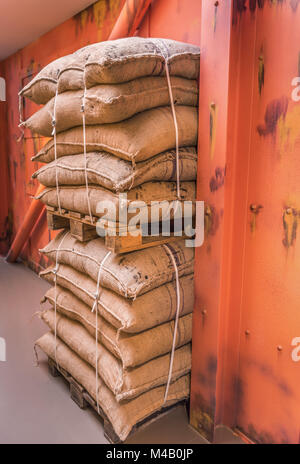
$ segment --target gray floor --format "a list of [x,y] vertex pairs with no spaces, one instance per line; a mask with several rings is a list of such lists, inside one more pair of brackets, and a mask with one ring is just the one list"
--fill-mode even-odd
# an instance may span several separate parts
[[[0,362],[0,444],[97,444],[106,443],[101,423],[92,410],[82,411],[70,398],[68,388],[62,378],[52,378],[48,372],[45,356],[40,355],[40,365],[36,368],[33,350],[34,341],[47,330],[35,314],[39,309],[39,302],[49,286],[22,264],[9,265],[0,258],[0,337],[5,339],[7,349],[6,362]],[[128,443],[172,444],[205,443],[204,439],[189,427],[185,410],[180,406],[167,416],[163,417],[131,438]]]

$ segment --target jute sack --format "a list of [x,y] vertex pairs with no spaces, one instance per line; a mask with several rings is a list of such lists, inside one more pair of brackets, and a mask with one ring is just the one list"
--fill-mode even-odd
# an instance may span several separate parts
[[[122,223],[127,222],[132,218],[136,218],[135,222],[129,222],[129,226],[133,226],[139,223],[147,223],[151,220],[154,224],[160,221],[174,218],[175,207],[180,203],[182,211],[184,211],[184,201],[195,202],[196,194],[196,186],[195,182],[181,182],[180,186],[181,200],[177,202],[177,186],[175,182],[148,182],[132,189],[127,192],[127,199],[121,197],[116,193],[99,186],[90,185],[88,189],[91,212],[93,216],[100,217],[113,224],[118,222]],[[71,211],[81,213],[85,215],[89,215],[89,206],[87,196],[87,191],[85,186],[61,186],[58,193],[57,188],[47,188],[38,195],[37,199],[41,200],[46,206],[58,207],[60,202],[61,208]],[[164,202],[164,205],[158,204]]]
[[[110,290],[102,287],[98,303],[98,313],[104,318],[120,332],[135,333],[140,332],[169,321],[175,318],[177,302],[176,285],[176,280],[167,284],[161,286],[145,294],[140,296],[134,300],[125,298]],[[57,303],[62,307],[73,307],[77,302],[75,296],[88,306],[90,310],[93,308],[97,291],[97,286],[96,282],[86,275],[79,272],[69,266],[64,265],[60,265],[56,273],[57,281],[56,297]],[[180,313],[182,316],[193,312],[194,302],[194,283],[193,274],[179,278],[181,301]],[[48,282],[54,284],[55,279],[54,266],[40,273],[40,276]],[[50,288],[41,302],[48,301],[54,306],[55,296],[55,288]]]
[[95,401],[98,396],[99,405],[108,418],[119,438],[123,441],[128,437],[134,426],[161,409],[162,407],[166,407],[188,398],[190,393],[190,375],[185,375],[170,385],[167,401],[164,404],[165,386],[156,387],[134,399],[126,402],[118,403],[114,395],[99,376],[99,384],[98,395],[96,393],[95,370],[70,349],[61,340],[57,339],[57,348],[55,357],[55,338],[52,333],[48,333],[39,339],[36,344],[43,352],[53,360],[56,359],[60,367],[67,371],[79,384],[83,386],[90,395]]
[[[175,269],[169,253],[164,245],[158,246],[129,253],[119,254],[111,254],[103,265],[100,278],[100,286],[107,288],[126,298],[135,298],[175,279]],[[40,251],[54,263],[69,265],[78,271],[87,275],[97,282],[100,264],[107,255],[105,244],[102,238],[92,240],[84,243],[77,241],[69,232],[61,231],[45,248]],[[168,245],[176,261],[180,277],[193,273],[194,263],[194,248],[185,247],[185,240],[178,240]]]
[[70,89],[70,84],[74,88],[76,83],[76,88],[82,88],[85,81],[87,88],[92,87],[98,84],[127,82],[140,77],[149,76],[160,76],[165,75],[165,61],[163,54],[168,57],[170,75],[178,76],[191,79],[197,79],[199,75],[200,61],[200,51],[197,46],[166,39],[153,39],[137,37],[132,37],[111,41],[102,42],[91,46],[90,47],[88,56],[81,54],[80,57],[76,56],[73,61],[67,64],[62,70],[59,77],[58,85],[58,89],[60,93]]
[[[29,98],[38,104],[45,104],[55,95],[58,81],[58,89],[60,93],[70,90],[83,89],[83,71],[90,56],[89,68],[86,74],[87,87],[91,87],[97,84],[126,82],[140,77],[165,75],[165,61],[156,45],[155,46],[152,39],[135,37],[93,44],[78,50],[73,54],[62,57],[52,62],[40,71],[38,75],[23,88],[19,95]],[[168,50],[170,75],[193,79],[198,79],[200,64],[200,53],[199,48],[193,45],[163,39]]]
[[[138,114],[124,121],[118,123],[86,126],[86,152],[92,152],[104,150],[126,160],[136,163],[146,160],[162,152],[172,149],[176,146],[175,126],[171,108],[167,106],[148,110]],[[176,106],[176,112],[179,135],[179,146],[197,146],[198,123],[197,109],[190,106]],[[76,127],[67,131],[62,132],[57,135],[57,157],[79,154],[84,152],[83,137],[83,127]],[[54,146],[53,138],[31,160],[48,163],[55,159]]]
[[56,60],[52,62],[42,69],[21,91],[19,95],[23,97],[26,97],[38,104],[45,104],[55,95],[57,86],[57,81],[59,73],[63,67],[73,59],[72,55],[67,55]]
[[[101,186],[109,190],[116,192],[122,192],[151,181],[176,181],[176,153],[173,151],[167,151],[152,158],[144,162],[138,163],[134,166],[130,163],[106,152],[88,153],[87,158],[86,168],[88,183]],[[85,156],[81,154],[62,157],[56,162],[54,161],[44,166],[32,175],[33,178],[37,178],[40,183],[48,187],[56,187],[56,174],[59,186],[68,185],[85,185]],[[197,174],[197,158],[196,149],[192,147],[180,148],[179,155],[180,162],[179,164],[181,181],[195,181]]]
[[[167,83],[165,77],[145,77],[129,82],[118,84],[109,84],[99,85],[87,90],[85,104],[85,116],[87,125],[93,125],[120,122],[138,113],[152,108],[170,105],[170,98]],[[82,106],[83,100],[83,90],[78,91],[68,91],[57,96],[55,115],[57,133],[64,131],[77,126],[82,126],[83,122]],[[53,131],[52,120],[54,113],[55,97],[33,115],[23,124],[33,132],[47,137],[51,136]],[[177,105],[197,106],[198,94],[197,81],[175,77],[171,78],[173,97]]]
[[[135,367],[145,363],[152,359],[170,352],[172,348],[174,329],[174,321],[171,321],[142,332],[136,334],[120,333],[102,317],[98,317],[99,337],[99,341],[112,353],[121,360],[123,368]],[[96,315],[91,311],[89,307],[75,297],[74,297],[76,306],[71,306],[57,304],[57,309],[60,313],[73,320],[80,322],[95,338],[96,320]],[[192,337],[192,314],[190,314],[179,318],[178,331],[176,341],[176,349],[190,342]]]
[[[57,89],[59,75],[62,70],[71,65],[73,65],[75,61],[83,63],[87,60],[91,51],[98,44],[94,44],[82,48],[71,54],[59,58],[53,61],[46,66],[19,92],[22,97],[26,97],[38,104],[46,104],[49,100],[55,96]],[[73,87],[72,83],[69,84],[69,89],[70,91]],[[77,90],[78,88],[77,83],[74,83]],[[82,89],[82,78],[80,83]]]
[[[170,354],[165,355],[152,360],[138,367],[125,370],[119,360],[114,356],[100,343],[98,345],[98,371],[100,376],[116,397],[117,401],[127,400],[136,397],[150,389],[167,383],[170,364]],[[81,324],[61,315],[57,315],[56,322],[57,334],[62,341],[85,361],[95,368],[96,364],[96,356],[95,339]],[[173,382],[184,375],[189,374],[191,367],[191,344],[188,344],[175,351],[171,382]],[[39,314],[41,318],[54,333],[55,330],[55,315],[53,310],[47,310]]]

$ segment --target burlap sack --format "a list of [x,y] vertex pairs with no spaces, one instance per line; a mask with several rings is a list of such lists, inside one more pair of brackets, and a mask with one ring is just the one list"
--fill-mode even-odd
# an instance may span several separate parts
[[[176,154],[173,150],[158,155],[144,162],[138,163],[134,166],[130,163],[106,152],[90,153],[87,154],[87,168],[86,170],[89,184],[98,185],[115,192],[122,192],[151,181],[176,181]],[[44,166],[31,177],[37,178],[40,183],[48,187],[56,187],[56,173],[59,186],[68,185],[85,185],[85,159],[83,154],[62,157],[56,162],[54,161]],[[197,158],[196,149],[192,147],[189,147],[180,149],[180,181],[195,181],[197,174]]]
[[197,79],[199,74],[200,60],[199,47],[170,40],[163,39],[164,44],[157,45],[153,43],[153,39],[148,39],[136,37],[122,39],[92,44],[77,51],[73,54],[57,59],[48,65],[28,84],[24,87],[20,94],[39,104],[45,104],[55,95],[57,87],[57,79],[59,94],[68,90],[83,89],[83,73],[86,63],[88,66],[85,77],[87,86],[91,87],[97,84],[126,82],[140,77],[165,75],[165,62],[159,47],[167,47],[165,52],[169,58],[169,70],[171,75],[192,79]]
[[[85,116],[87,125],[93,125],[120,122],[138,113],[152,108],[170,105],[170,98],[167,83],[165,77],[145,77],[129,82],[115,85],[109,84],[100,85],[87,90],[85,104]],[[78,91],[68,91],[58,95],[56,102],[56,129],[58,133],[83,124],[82,102],[83,96],[83,90]],[[33,132],[47,137],[51,136],[53,131],[52,120],[54,113],[55,97],[29,118],[24,125]],[[175,77],[171,78],[173,97],[177,105],[197,106],[198,94],[197,81]]]
[[[88,126],[86,128],[86,152],[92,152],[104,150],[126,160],[137,163],[148,159],[162,152],[172,149],[176,146],[175,128],[171,107],[166,106],[145,111],[119,123]],[[198,122],[197,109],[189,106],[176,106],[176,112],[179,134],[179,143],[180,147],[197,145]],[[76,127],[57,135],[57,157],[79,154],[84,152],[82,127]],[[49,163],[55,159],[53,138],[31,160]]]
[[[165,246],[161,245],[154,247],[120,255],[112,253],[107,259],[102,268],[100,279],[100,286],[107,288],[127,298],[135,298],[175,279],[175,269],[171,258]],[[55,263],[57,258],[58,263],[68,265],[89,276],[97,282],[100,265],[107,253],[104,240],[101,238],[82,243],[73,238],[70,233],[63,231],[55,237],[41,252]],[[194,261],[194,248],[185,247],[185,240],[178,240],[168,245],[176,261],[180,277],[193,273]]]
[[[130,369],[124,370],[120,361],[107,350],[100,342],[98,345],[98,371],[100,376],[116,397],[117,401],[127,400],[136,397],[150,389],[167,383],[170,365],[170,354],[165,355],[152,360],[138,367]],[[57,314],[56,323],[57,334],[62,341],[85,361],[93,367],[96,368],[96,356],[95,339],[81,324],[61,315]],[[191,343],[175,350],[171,381],[172,382],[189,373],[191,368]],[[55,315],[53,310],[47,310],[40,314],[41,318],[54,333],[55,330]]]
[[[102,317],[98,317],[99,337],[99,341],[112,353],[121,360],[123,368],[126,368],[138,366],[152,359],[170,352],[172,348],[174,329],[174,321],[168,322],[150,329],[146,331],[135,334],[130,334],[118,331]],[[71,300],[76,304],[67,306],[66,302],[62,305],[57,303],[57,311],[71,319],[81,323],[94,337],[96,325],[96,317],[89,307],[75,297]],[[190,342],[192,337],[192,314],[180,317],[176,342],[176,349]]]
[[67,55],[56,60],[52,62],[42,69],[20,92],[20,96],[28,98],[38,104],[44,104],[48,102],[54,96],[56,92],[58,75],[62,68],[73,59],[72,55]]
[[[158,387],[154,388],[134,399],[126,402],[118,403],[112,393],[99,376],[99,384],[98,395],[96,394],[95,370],[90,366],[77,355],[64,343],[58,339],[57,342],[56,359],[60,366],[70,374],[79,384],[83,386],[90,395],[96,401],[97,396],[100,406],[108,418],[116,433],[122,441],[126,440],[134,426],[161,409],[162,407],[166,407],[188,398],[190,393],[190,376],[186,375],[170,385],[168,396],[166,403],[164,405],[165,386]],[[55,339],[53,333],[48,333],[39,339],[35,344],[52,359],[55,360]]]
[[[160,221],[174,218],[174,211],[180,212],[174,207],[179,207],[176,202],[177,198],[177,184],[174,182],[148,182],[132,189],[128,191],[126,198],[102,187],[93,185],[89,186],[89,195],[91,211],[92,215],[106,220],[106,224],[119,222],[121,223],[128,222],[128,226],[132,226],[136,224],[152,222],[156,223]],[[56,188],[48,188],[42,191],[37,198],[41,200],[46,206],[59,207],[58,194],[60,201],[60,206],[67,211],[78,212],[88,216],[89,209],[86,186],[64,186],[59,188],[59,192]],[[184,210],[184,201],[195,202],[196,194],[196,186],[195,182],[180,182],[181,201],[177,202],[181,205],[182,213]],[[134,217],[140,220],[134,222]],[[164,205],[158,204],[164,202]]]
[[[75,53],[65,56],[59,58],[50,63],[45,67],[21,90],[20,95],[28,98],[38,104],[46,104],[50,99],[54,97],[56,93],[59,74],[65,68],[74,63],[74,60],[82,63],[87,60],[93,47],[99,44],[94,44],[77,50]],[[72,83],[70,83],[69,89],[72,89]],[[82,88],[82,82],[80,88]]]
[[58,87],[60,93],[69,89],[71,85],[78,88],[82,88],[84,80],[87,87],[92,87],[98,84],[127,82],[140,77],[147,76],[160,76],[165,75],[165,60],[163,55],[168,57],[169,69],[170,75],[178,76],[193,79],[197,79],[199,75],[200,61],[200,49],[196,46],[167,39],[155,39],[136,37],[130,37],[117,40],[104,42],[91,46],[89,55],[85,61],[86,56],[74,57],[73,62],[64,67],[59,76]]
[[[98,303],[98,311],[101,316],[118,330],[130,333],[137,333],[151,328],[174,319],[177,305],[176,282],[174,281],[161,286],[145,294],[140,296],[134,300],[123,297],[112,291],[102,287]],[[90,310],[93,308],[97,291],[97,286],[96,282],[86,275],[79,272],[69,266],[63,265],[59,265],[57,273],[57,288],[56,293],[57,303],[62,307],[73,307],[77,304],[76,297],[86,304]],[[194,283],[193,274],[180,278],[180,286],[181,302],[180,313],[182,316],[193,312],[194,302]],[[40,276],[48,282],[54,284],[55,279],[54,266],[40,273]],[[43,301],[49,301],[53,306],[55,299],[55,289],[51,288],[46,294]]]

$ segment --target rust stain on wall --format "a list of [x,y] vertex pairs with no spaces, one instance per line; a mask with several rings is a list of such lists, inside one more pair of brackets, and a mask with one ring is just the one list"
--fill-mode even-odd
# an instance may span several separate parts
[[290,5],[294,13],[296,13],[299,3],[300,0],[290,0]]
[[4,225],[4,229],[0,235],[0,242],[5,242],[10,243],[11,241],[13,230],[12,220],[12,216],[10,213],[5,219]]
[[270,433],[266,432],[258,432],[253,425],[254,424],[249,424],[247,430],[245,430],[241,429],[241,430],[245,435],[246,436],[250,437],[253,442],[257,444],[276,444],[276,440]]
[[215,192],[219,190],[223,185],[224,187],[226,172],[226,168],[218,167],[216,167],[215,171],[215,175],[211,177],[209,185],[210,186],[210,190],[211,192]]
[[279,118],[278,123],[278,131],[279,141],[278,148],[279,146],[280,155],[283,156],[287,153],[293,151],[296,143],[300,136],[300,106],[297,102],[294,107],[289,111],[286,114],[282,114]]
[[[190,422],[191,426],[197,430],[203,436],[209,441],[212,441],[213,437],[214,430],[214,426],[213,415],[211,415],[207,412],[199,407],[193,407],[190,413]],[[200,402],[199,398],[197,398],[196,402]],[[200,401],[205,404],[204,400]]]
[[215,397],[215,391],[217,367],[217,361],[216,356],[212,355],[207,357],[203,373],[198,373],[197,379],[199,383],[206,388],[209,398],[209,403],[198,393],[194,394],[193,401],[193,408],[191,411],[191,425],[210,441],[213,440],[214,422],[216,400]]
[[263,51],[262,49],[260,55],[258,59],[259,60],[258,69],[258,79],[259,93],[261,96],[262,89],[264,85],[265,74],[265,70],[264,59]]
[[217,211],[214,206],[207,205],[205,209],[204,225],[205,229],[205,235],[215,235],[215,234],[219,227],[220,221],[219,213]]
[[289,208],[285,208],[283,215],[283,225],[284,237],[282,241],[283,245],[287,248],[288,248],[294,245],[296,240],[297,234],[298,220],[299,214],[297,210],[293,208],[287,207]]
[[278,99],[275,99],[268,104],[266,110],[264,120],[264,124],[258,125],[257,130],[260,136],[265,136],[270,135],[275,133],[279,119],[281,118],[285,118],[288,108],[289,102],[288,97],[284,96]]
[[234,0],[233,3],[233,14],[232,21],[234,25],[237,24],[239,16],[243,14],[247,9],[247,8],[246,4],[247,0]]
[[256,220],[258,215],[263,207],[262,205],[250,205],[251,216],[250,223],[250,228],[252,235],[256,230]]
[[[91,5],[86,9],[77,14],[73,17],[73,19],[76,24],[76,35],[78,35],[86,26],[89,21],[92,22],[94,21],[94,6],[96,5]],[[103,1],[101,0],[102,1],[96,3],[103,3]]]
[[247,8],[249,8],[250,12],[253,13],[255,12],[257,8],[262,9],[263,8],[265,4],[265,0],[249,0],[249,2],[246,1],[248,0],[234,0],[233,5],[233,14],[232,19],[233,25],[237,25],[239,17],[245,12],[247,11]]
[[89,24],[95,23],[98,31],[98,36],[97,38],[99,41],[107,39],[103,35],[103,25],[108,18],[117,16],[122,0],[100,0],[95,3],[73,17],[76,24],[76,35],[79,35],[87,26]]
[[211,159],[213,159],[215,150],[216,140],[217,120],[217,116],[218,110],[217,106],[213,101],[210,105],[209,122],[210,134],[209,132],[210,148],[210,155]]
[[103,36],[103,34],[102,27],[101,27],[106,20],[107,15],[110,9],[110,2],[106,0],[104,1],[95,3],[92,7],[93,9],[93,16],[95,20],[97,27],[98,32],[97,35],[98,41],[104,40],[107,38]]
[[269,0],[269,3],[272,5],[281,5],[287,0]]
[[266,0],[249,0],[249,8],[252,13],[255,12],[256,8],[262,9],[264,7],[265,1]]
[[215,1],[214,7],[215,7],[214,13],[213,24],[213,28],[214,32],[216,32],[217,22],[218,11],[219,1]]

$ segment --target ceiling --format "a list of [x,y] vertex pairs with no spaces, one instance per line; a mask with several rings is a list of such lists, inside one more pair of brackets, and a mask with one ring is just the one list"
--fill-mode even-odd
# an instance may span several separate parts
[[0,0],[0,61],[27,45],[66,20],[70,18],[95,2],[95,0],[5,0]]

